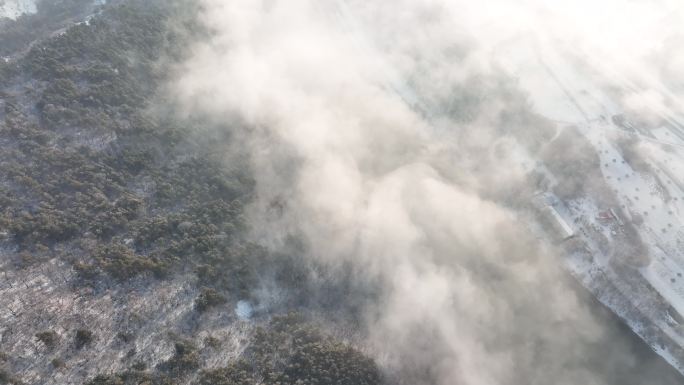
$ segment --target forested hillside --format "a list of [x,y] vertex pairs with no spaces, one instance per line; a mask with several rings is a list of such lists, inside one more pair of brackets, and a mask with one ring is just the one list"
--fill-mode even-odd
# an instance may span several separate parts
[[[262,384],[378,384],[383,381],[375,363],[328,325],[322,327],[304,313],[295,293],[309,289],[303,262],[295,255],[276,255],[249,238],[244,212],[254,193],[249,162],[237,145],[229,152],[233,129],[225,124],[177,114],[162,92],[176,64],[186,55],[190,39],[207,32],[194,23],[194,7],[184,2],[154,2],[131,0],[94,8],[95,14],[56,33],[49,29],[72,17],[70,10],[4,22],[0,27],[2,50],[16,54],[0,64],[0,249],[3,273],[0,284],[0,384]],[[274,309],[263,304],[263,287],[266,280],[287,298]],[[249,315],[240,318],[233,310],[238,302],[250,307]],[[24,33],[41,19],[41,33]]]

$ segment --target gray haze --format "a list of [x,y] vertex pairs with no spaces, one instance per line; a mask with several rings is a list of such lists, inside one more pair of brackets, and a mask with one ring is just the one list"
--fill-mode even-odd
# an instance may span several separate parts
[[[543,141],[549,123],[532,115],[532,106],[499,65],[497,48],[526,33],[602,62],[606,73],[596,74],[610,84],[630,84],[644,92],[623,102],[635,110],[646,106],[670,113],[678,107],[677,86],[683,78],[670,82],[683,61],[676,29],[682,23],[677,1],[580,1],[560,5],[553,1],[425,1],[203,0],[202,20],[213,33],[211,40],[197,43],[173,87],[186,114],[205,114],[234,127],[240,122],[239,145],[249,147],[257,185],[257,198],[250,210],[254,238],[275,250],[288,249],[291,238],[301,239],[305,255],[315,264],[335,269],[352,265],[359,283],[380,286],[380,296],[362,310],[363,327],[358,341],[396,382],[410,384],[605,384],[611,379],[593,374],[589,350],[592,344],[610,344],[603,326],[578,298],[560,266],[560,252],[552,245],[537,238],[524,204],[535,190],[505,154],[494,154],[494,145],[503,141]],[[633,358],[618,345],[599,359],[617,372],[622,365],[633,365]],[[509,125],[499,117],[506,111],[526,116],[523,124]],[[668,16],[678,23],[653,23]]]

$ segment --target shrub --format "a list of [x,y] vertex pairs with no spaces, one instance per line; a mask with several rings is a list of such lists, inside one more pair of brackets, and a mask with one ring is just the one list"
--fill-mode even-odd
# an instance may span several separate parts
[[240,360],[229,364],[227,367],[212,370],[202,371],[198,381],[198,385],[254,385],[258,383],[253,377],[251,368],[245,361]]
[[65,363],[61,358],[57,357],[51,360],[51,364],[55,369],[63,367],[65,364]]
[[135,334],[131,332],[127,331],[124,331],[117,333],[117,338],[123,342],[125,343],[129,343],[135,340]]
[[133,370],[138,371],[142,371],[146,370],[147,366],[143,361],[137,361],[133,363],[132,368]]
[[74,341],[76,349],[80,349],[85,346],[90,344],[94,339],[94,333],[86,329],[77,329]]
[[207,336],[204,341],[205,345],[206,346],[214,349],[218,349],[221,345],[221,341],[217,338],[212,336]]
[[219,293],[214,289],[208,288],[204,288],[198,297],[195,301],[195,308],[199,313],[204,312],[213,307],[223,304],[227,302],[226,298]]
[[56,332],[49,330],[51,331],[46,331],[38,333],[35,336],[38,340],[44,344],[47,348],[52,349],[58,344],[59,340],[59,336]]
[[199,368],[199,355],[195,346],[190,341],[179,341],[175,343],[175,354],[168,360],[160,364],[158,367],[161,371],[168,373],[172,377],[182,376],[188,372]]
[[1,368],[0,369],[0,384],[15,385],[23,385],[23,383],[17,378],[7,371]]

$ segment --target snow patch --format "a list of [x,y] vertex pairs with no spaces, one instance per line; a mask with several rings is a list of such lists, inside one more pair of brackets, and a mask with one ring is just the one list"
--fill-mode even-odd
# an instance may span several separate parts
[[0,18],[7,18],[15,20],[19,17],[24,14],[29,14],[36,13],[37,9],[35,0],[0,0]]

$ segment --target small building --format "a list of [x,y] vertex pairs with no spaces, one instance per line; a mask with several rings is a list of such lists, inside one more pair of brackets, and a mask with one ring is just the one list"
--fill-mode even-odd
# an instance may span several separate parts
[[556,209],[555,207],[551,206],[547,206],[547,210],[550,214],[554,221],[555,225],[554,226],[556,231],[560,236],[560,240],[565,241],[575,236],[575,232],[571,225],[566,221]]
[[572,226],[564,218],[558,208],[559,207],[565,207],[562,201],[552,193],[548,192],[537,192],[533,198],[533,202],[535,205],[545,217],[545,221],[551,228],[554,234],[554,238],[561,242],[565,241],[575,236],[575,232]]
[[601,211],[596,215],[596,219],[601,223],[605,225],[609,224],[615,221],[617,219],[616,218],[612,210],[604,210],[606,211]]

